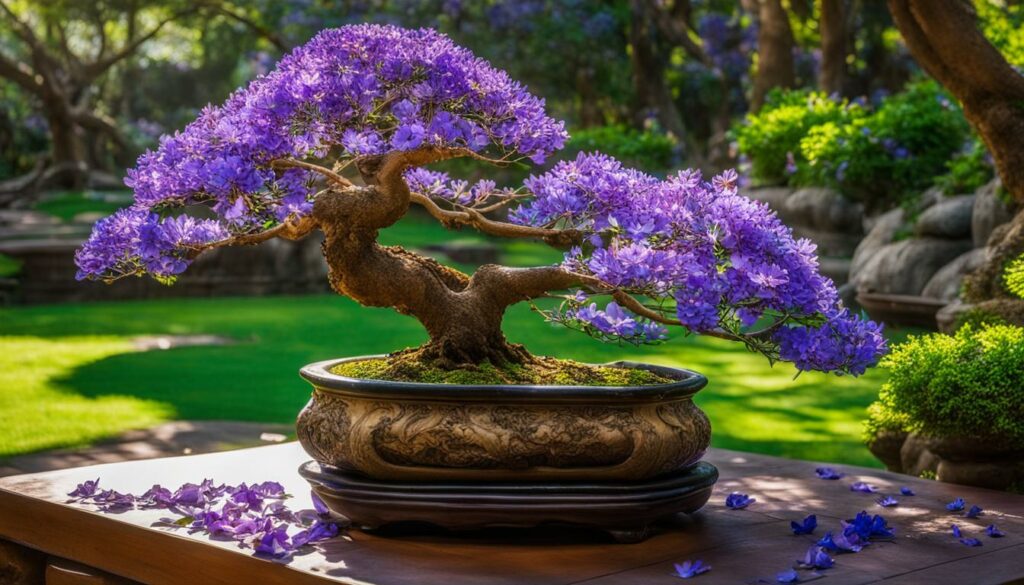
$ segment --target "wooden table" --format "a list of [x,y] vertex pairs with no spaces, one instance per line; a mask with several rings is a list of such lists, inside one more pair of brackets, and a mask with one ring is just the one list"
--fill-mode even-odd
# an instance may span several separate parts
[[[0,540],[0,582],[4,581],[4,562],[39,568],[49,585],[123,583],[123,579],[156,584],[317,584],[334,583],[386,585],[537,584],[680,584],[672,574],[673,563],[700,558],[714,568],[693,583],[774,583],[776,573],[789,567],[820,536],[860,510],[883,514],[898,531],[896,542],[876,542],[859,554],[836,555],[836,567],[822,573],[829,585],[884,582],[895,584],[973,584],[1024,582],[1024,496],[939,483],[871,469],[837,466],[849,475],[835,482],[816,478],[814,463],[713,449],[707,458],[719,467],[722,476],[710,504],[696,516],[638,545],[611,544],[599,533],[551,528],[522,531],[498,530],[459,536],[426,532],[379,536],[354,530],[284,564],[261,560],[229,543],[150,525],[167,512],[158,510],[103,514],[83,505],[65,504],[66,494],[82,481],[101,478],[101,486],[139,494],[157,482],[172,489],[185,482],[209,478],[228,484],[276,479],[296,496],[292,508],[310,507],[308,487],[294,470],[307,457],[295,443],[222,453],[94,466],[0,479]],[[901,497],[898,508],[883,509],[874,502],[879,496],[849,491],[850,482],[864,480],[893,495],[904,485],[916,490],[916,497]],[[964,519],[945,510],[945,504],[958,496],[987,510],[979,520]],[[820,524],[815,536],[792,536],[788,523],[815,512]],[[758,500],[748,510],[726,510],[724,496],[732,491],[746,492]],[[965,547],[949,534],[954,521],[983,542],[981,547]],[[989,538],[980,531],[994,521],[1008,536],[1000,539]]]

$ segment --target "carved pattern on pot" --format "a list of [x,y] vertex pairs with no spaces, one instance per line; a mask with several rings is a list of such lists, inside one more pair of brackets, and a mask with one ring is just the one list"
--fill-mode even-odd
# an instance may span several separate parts
[[361,398],[317,390],[298,419],[298,437],[307,451],[320,462],[381,479],[406,480],[538,479],[575,480],[640,480],[684,467],[698,461],[710,442],[710,425],[704,413],[687,397],[666,402],[646,402],[618,405],[470,403]]

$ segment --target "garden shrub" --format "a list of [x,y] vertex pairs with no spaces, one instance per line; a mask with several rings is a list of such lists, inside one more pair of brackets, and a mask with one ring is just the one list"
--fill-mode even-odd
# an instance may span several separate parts
[[765,106],[757,113],[748,115],[743,123],[733,128],[733,135],[740,153],[749,159],[751,178],[756,185],[793,184],[801,182],[793,176],[806,174],[807,161],[802,155],[801,142],[814,127],[838,128],[850,124],[852,120],[863,118],[866,112],[860,105],[830,99],[822,93],[803,90],[788,91],[776,89],[767,94]]
[[1004,281],[1007,291],[1019,298],[1024,299],[1024,255],[1021,256],[1009,263],[1006,269],[1004,277]]
[[891,208],[929,187],[937,176],[945,173],[948,163],[969,138],[969,127],[958,106],[932,80],[912,84],[902,93],[888,97],[875,109],[856,102],[827,98],[823,94],[794,91],[778,94],[758,113],[750,115],[734,132],[740,152],[751,159],[751,177],[756,184],[783,183],[793,186],[831,186],[851,199],[863,202],[869,210]]
[[666,171],[681,163],[680,157],[681,151],[676,140],[666,134],[648,129],[642,131],[622,125],[609,125],[573,130],[561,157],[567,160],[574,158],[578,152],[591,152],[600,151],[620,160],[625,164],[651,170]]
[[910,337],[908,341],[894,347],[881,364],[890,370],[890,378],[882,387],[878,401],[871,405],[866,428],[868,439],[880,431],[900,430],[938,437],[968,437],[989,439],[998,444],[1024,444],[1024,328],[1007,325],[987,325],[979,327],[967,324],[953,335],[937,334]]
[[948,195],[953,195],[973,192],[990,182],[995,174],[993,163],[991,157],[983,143],[976,136],[966,144],[964,149],[946,163],[947,172],[936,178],[936,184]]

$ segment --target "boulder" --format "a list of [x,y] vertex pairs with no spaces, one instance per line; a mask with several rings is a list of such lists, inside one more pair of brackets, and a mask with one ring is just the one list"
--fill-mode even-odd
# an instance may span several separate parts
[[1004,224],[1012,219],[1014,211],[998,195],[998,191],[1001,184],[999,179],[995,179],[976,191],[971,223],[971,234],[975,247],[981,247],[986,245],[994,229],[998,226]]
[[958,299],[956,299],[938,311],[936,315],[936,321],[939,331],[948,335],[955,333],[963,316],[975,308],[974,304],[966,304]]
[[918,476],[927,471],[935,472],[940,462],[940,458],[930,450],[930,441],[914,433],[910,433],[901,447],[900,456],[902,472],[909,475]]
[[935,237],[951,239],[963,239],[971,237],[972,229],[972,212],[975,202],[975,195],[960,195],[944,200],[928,208],[919,216],[915,228],[915,235],[922,237]]
[[832,189],[820,188],[804,188],[797,191],[785,200],[785,212],[780,214],[784,220],[791,218],[794,224],[809,226],[818,230],[854,234],[861,234],[863,229],[862,219],[864,214],[863,205],[854,202]]
[[764,188],[743,189],[741,194],[751,199],[764,202],[773,210],[778,214],[781,219],[785,222],[787,218],[783,215],[785,208],[785,201],[794,193],[794,189],[785,187],[762,187]]
[[925,286],[921,294],[925,296],[950,301],[955,300],[959,295],[964,276],[978,268],[984,262],[987,252],[987,248],[976,248],[959,256],[938,270]]
[[962,254],[972,249],[971,240],[950,240],[931,238],[913,238],[885,245],[876,251],[872,260],[854,275],[858,291],[908,295],[920,295],[928,281],[944,266]]
[[863,270],[879,249],[893,241],[896,235],[905,226],[905,215],[903,209],[897,208],[879,216],[872,221],[870,230],[857,246],[854,252],[850,268],[850,282],[855,281],[858,273]]

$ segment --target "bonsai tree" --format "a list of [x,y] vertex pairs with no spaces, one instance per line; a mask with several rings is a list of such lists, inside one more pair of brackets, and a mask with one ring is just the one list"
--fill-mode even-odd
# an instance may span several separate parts
[[[798,368],[857,374],[875,362],[886,346],[878,326],[843,309],[832,282],[818,274],[814,244],[794,237],[766,206],[737,195],[737,174],[732,170],[707,181],[691,169],[661,181],[598,153],[582,154],[514,188],[500,188],[486,179],[472,185],[424,167],[460,156],[497,165],[528,160],[538,164],[561,147],[568,136],[562,123],[546,116],[543,100],[436,31],[365,25],[326,30],[282,60],[275,71],[233,94],[222,107],[207,107],[184,131],[163,138],[157,151],[144,153],[125,181],[135,192],[135,204],[99,222],[76,256],[80,277],[108,281],[145,273],[170,284],[202,252],[226,246],[255,244],[275,237],[297,239],[320,229],[332,288],[366,306],[390,307],[421,322],[430,339],[401,357],[450,369],[531,362],[537,359],[502,335],[502,314],[514,303],[558,295],[562,306],[544,314],[551,320],[607,340],[645,343],[663,340],[667,326],[738,341],[770,358],[795,362]],[[568,251],[559,265],[519,268],[487,264],[470,276],[403,248],[379,245],[377,232],[397,221],[417,205],[448,228],[470,227],[493,237],[536,239]],[[488,213],[510,206],[507,222],[488,217]]]

